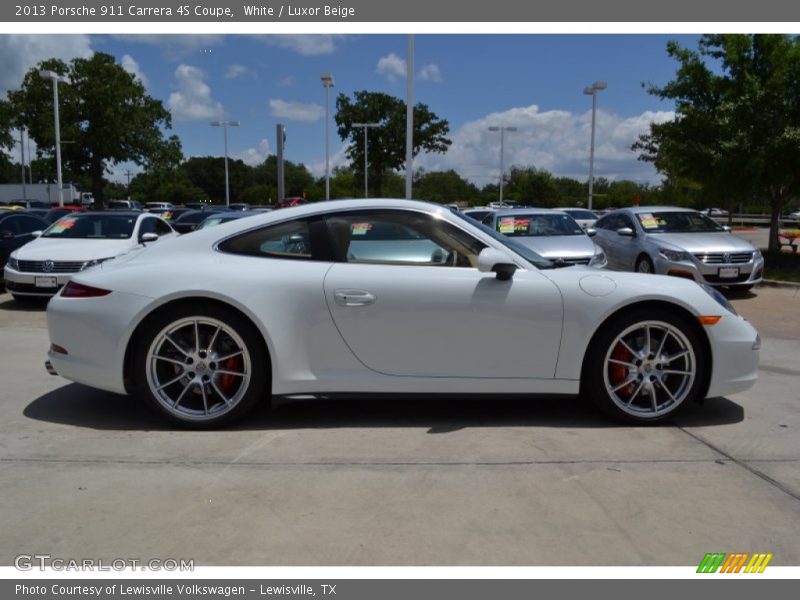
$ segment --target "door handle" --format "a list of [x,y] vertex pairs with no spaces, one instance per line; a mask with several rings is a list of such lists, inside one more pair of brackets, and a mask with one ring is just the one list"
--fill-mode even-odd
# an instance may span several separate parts
[[369,292],[363,290],[351,289],[339,289],[334,292],[335,301],[338,305],[347,307],[364,306],[372,304],[376,301],[376,296]]

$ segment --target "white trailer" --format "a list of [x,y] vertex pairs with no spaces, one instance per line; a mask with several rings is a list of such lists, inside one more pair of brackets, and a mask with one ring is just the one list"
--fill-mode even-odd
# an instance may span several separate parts
[[[55,205],[59,204],[58,186],[54,183],[38,183],[36,184],[0,184],[0,203],[7,204],[13,201],[26,200],[35,200]],[[64,204],[90,204],[91,194],[81,193],[73,184],[65,184],[63,187],[63,200]]]

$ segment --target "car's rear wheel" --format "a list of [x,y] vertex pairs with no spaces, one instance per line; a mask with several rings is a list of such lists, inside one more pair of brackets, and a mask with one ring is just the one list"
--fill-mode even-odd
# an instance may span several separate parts
[[140,396],[152,408],[175,424],[198,428],[214,427],[230,423],[242,417],[260,400],[264,398],[268,384],[268,362],[262,340],[249,322],[241,316],[216,305],[202,305],[197,307],[186,306],[159,314],[146,324],[137,346],[135,372]]
[[659,311],[635,311],[613,321],[601,331],[593,342],[586,363],[585,391],[600,408],[617,419],[633,423],[650,423],[659,421],[671,416],[702,393],[707,379],[708,360],[700,337],[687,318]]
[[637,259],[636,266],[636,271],[640,273],[651,274],[655,273],[655,268],[651,259],[647,255],[642,255]]

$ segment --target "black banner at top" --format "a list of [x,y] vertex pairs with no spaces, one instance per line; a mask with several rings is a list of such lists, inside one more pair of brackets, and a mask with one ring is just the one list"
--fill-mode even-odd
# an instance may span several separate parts
[[755,2],[748,0],[671,0],[664,2],[633,0],[571,0],[522,2],[513,0],[344,0],[340,3],[311,0],[274,1],[208,0],[75,0],[18,1],[0,5],[0,16],[4,22],[104,22],[111,23],[132,22],[217,23],[276,22],[306,23],[377,22],[431,22],[442,23],[509,22],[772,22],[787,23],[800,21],[800,3],[777,0],[762,0]]

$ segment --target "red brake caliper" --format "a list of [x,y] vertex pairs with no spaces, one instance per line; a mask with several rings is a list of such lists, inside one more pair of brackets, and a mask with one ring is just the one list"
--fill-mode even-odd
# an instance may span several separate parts
[[[226,373],[219,376],[220,389],[227,394],[231,391],[237,379],[237,376]],[[226,370],[235,371],[239,371],[240,363],[240,357],[236,356],[228,359],[221,366]]]
[[[628,368],[623,365],[616,363],[611,363],[609,369],[609,377],[613,386],[617,386],[628,378]],[[631,362],[632,355],[622,343],[618,343],[612,352],[611,357],[616,360],[627,362]],[[633,382],[619,389],[616,393],[622,397],[628,397],[633,391]]]

